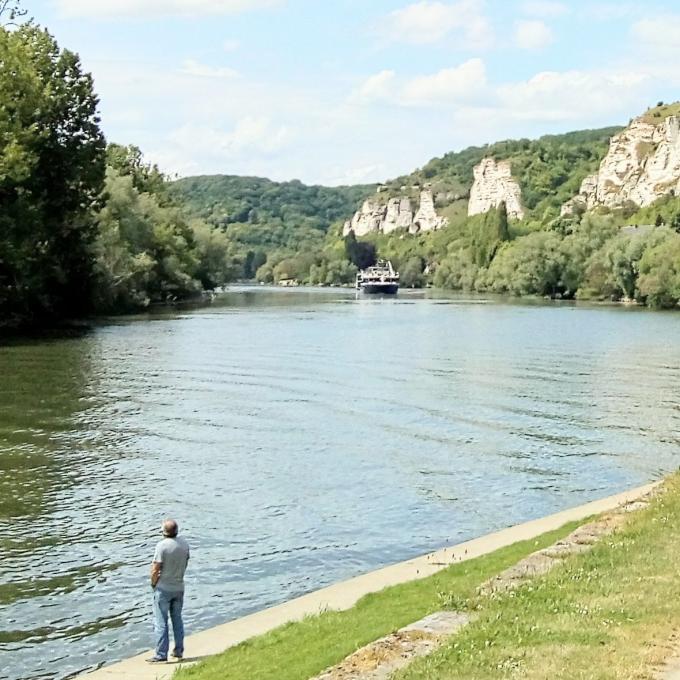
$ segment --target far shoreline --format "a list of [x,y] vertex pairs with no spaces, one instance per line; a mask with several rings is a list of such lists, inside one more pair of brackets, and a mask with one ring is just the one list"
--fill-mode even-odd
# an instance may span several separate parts
[[585,300],[532,296],[514,296],[496,293],[444,289],[431,287],[423,288],[403,288],[395,296],[363,296],[351,285],[323,286],[304,284],[289,286],[244,281],[233,283],[221,290],[210,292],[198,299],[194,298],[154,303],[135,311],[128,310],[120,313],[100,314],[18,327],[10,326],[0,326],[0,345],[21,342],[35,342],[57,340],[85,335],[98,327],[114,324],[163,318],[174,314],[208,309],[229,295],[259,292],[274,294],[316,293],[321,294],[345,293],[349,299],[353,292],[357,299],[372,302],[388,300],[398,301],[400,296],[437,302],[449,300],[453,302],[465,300],[480,304],[484,303],[501,306],[552,307],[568,307],[576,309],[603,309],[672,314],[679,312],[680,308],[657,309],[632,300]]

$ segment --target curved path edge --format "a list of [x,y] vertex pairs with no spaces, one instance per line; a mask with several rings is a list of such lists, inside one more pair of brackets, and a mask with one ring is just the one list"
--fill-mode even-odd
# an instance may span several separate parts
[[[621,505],[634,501],[650,492],[662,482],[656,482],[502,530],[340,582],[289,601],[187,637],[185,643],[191,661],[217,654],[248,639],[268,632],[282,625],[328,609],[339,610],[349,609],[364,596],[392,586],[427,577],[456,563],[476,558],[512,544],[537,537],[571,522],[612,510]],[[168,680],[179,664],[170,663],[159,667],[145,663],[151,652],[140,655],[77,677],[81,680]]]

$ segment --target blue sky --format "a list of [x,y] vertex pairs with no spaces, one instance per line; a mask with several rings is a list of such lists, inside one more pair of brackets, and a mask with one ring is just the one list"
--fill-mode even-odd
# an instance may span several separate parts
[[79,53],[85,68],[94,74],[107,139],[137,145],[166,171],[183,175],[219,173],[255,175],[328,184],[380,181],[412,170],[442,153],[496,140],[624,123],[658,100],[680,100],[680,1],[634,2],[531,0],[87,0],[23,0],[37,22],[48,27],[62,45]]

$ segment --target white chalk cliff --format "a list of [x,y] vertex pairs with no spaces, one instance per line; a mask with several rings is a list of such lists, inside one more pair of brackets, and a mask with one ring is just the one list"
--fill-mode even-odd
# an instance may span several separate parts
[[523,219],[525,214],[521,198],[521,189],[517,181],[512,176],[510,161],[497,161],[493,158],[488,157],[483,159],[474,169],[474,182],[470,194],[468,209],[468,216],[487,213],[490,209],[498,207],[503,201],[506,205],[508,216],[515,219]]
[[431,190],[427,189],[421,192],[419,209],[414,214],[410,198],[406,197],[390,198],[387,203],[369,199],[364,202],[360,210],[349,220],[344,224],[343,235],[347,235],[352,231],[359,237],[374,232],[388,234],[398,229],[406,229],[411,233],[440,229],[446,225],[446,219],[438,215],[435,208],[433,195]]
[[579,194],[562,207],[562,215],[572,214],[578,210],[592,209],[598,206],[618,207],[630,202],[642,207],[649,205],[662,196],[674,192],[680,195],[680,116],[671,116],[657,122],[646,116],[634,120],[625,130],[611,139],[609,151],[601,164],[597,174],[586,178],[581,186]]

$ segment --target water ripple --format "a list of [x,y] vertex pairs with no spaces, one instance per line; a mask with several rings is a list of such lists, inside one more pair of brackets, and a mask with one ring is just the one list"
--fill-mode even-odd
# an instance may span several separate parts
[[147,571],[161,518],[176,514],[194,549],[187,590],[187,628],[194,632],[347,577],[445,545],[612,493],[677,468],[680,437],[680,327],[678,316],[587,307],[495,304],[486,299],[426,299],[408,294],[398,301],[359,301],[341,291],[267,293],[253,290],[228,294],[223,308],[112,323],[82,337],[0,346],[0,680],[62,679],[150,647]]

